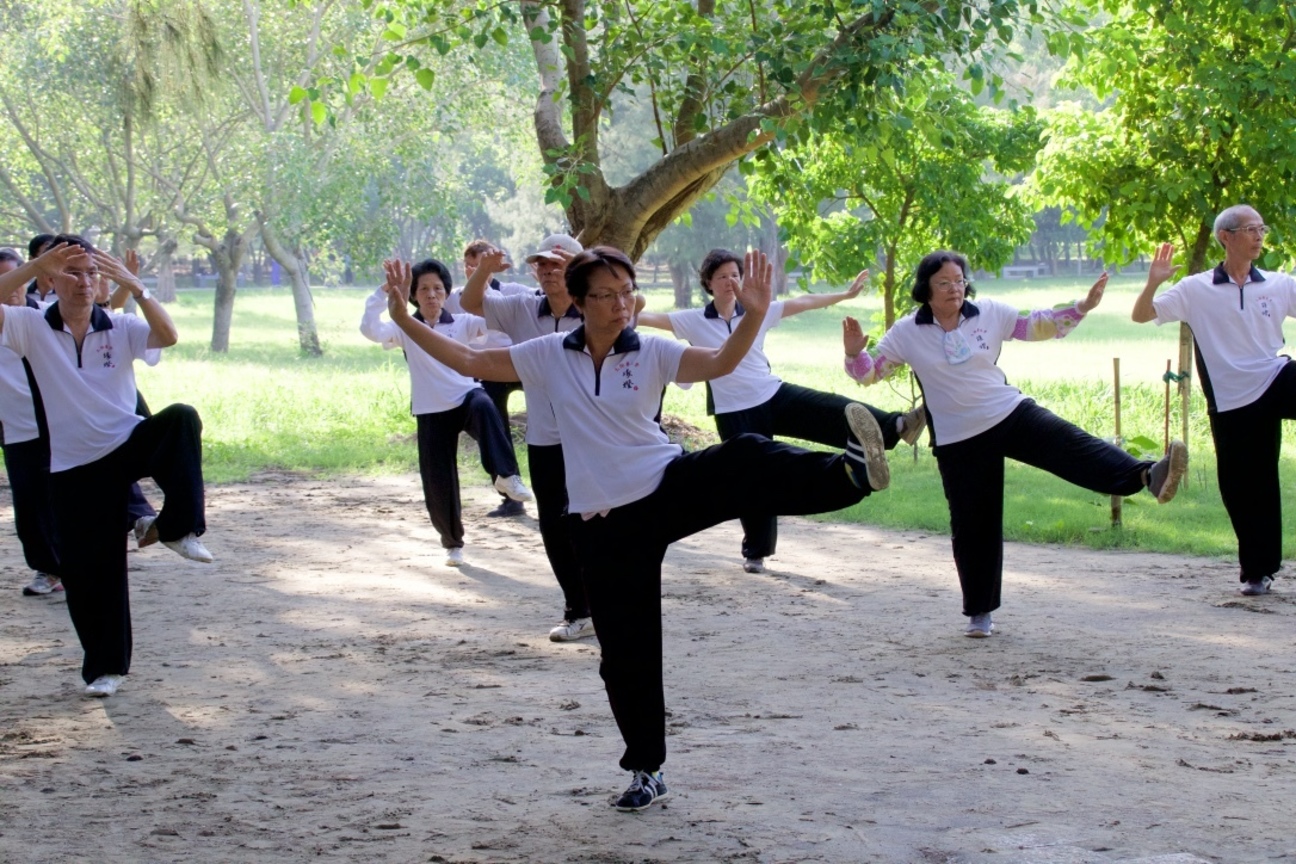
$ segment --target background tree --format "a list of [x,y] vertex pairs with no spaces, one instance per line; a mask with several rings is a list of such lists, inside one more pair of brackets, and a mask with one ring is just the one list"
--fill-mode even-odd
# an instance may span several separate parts
[[[1205,269],[1213,254],[1212,222],[1218,211],[1242,201],[1256,207],[1273,228],[1264,265],[1273,268],[1296,252],[1296,212],[1288,193],[1296,178],[1296,10],[1291,3],[1265,0],[1244,4],[1219,0],[1199,0],[1170,4],[1139,0],[1092,0],[1086,7],[1108,20],[1084,34],[1054,33],[1055,50],[1074,54],[1061,83],[1085,87],[1109,103],[1099,114],[1074,105],[1062,106],[1049,114],[1045,145],[1034,181],[1042,203],[1070,206],[1109,260],[1128,260],[1158,242],[1173,241],[1191,273]],[[1181,325],[1179,369],[1183,422],[1187,425],[1191,333]]]
[[[663,230],[708,192],[734,163],[772,141],[780,131],[796,138],[806,129],[830,126],[834,117],[816,110],[825,95],[842,94],[838,105],[858,103],[899,84],[915,60],[937,54],[969,58],[969,71],[979,81],[988,77],[974,59],[982,46],[1010,39],[1019,5],[1017,0],[939,3],[910,0],[830,0],[813,4],[778,0],[756,7],[749,3],[678,3],[565,0],[552,5],[526,0],[493,4],[461,3],[457,0],[394,0],[373,4],[385,33],[392,37],[392,72],[421,60],[428,47],[447,55],[458,46],[507,45],[522,29],[530,43],[539,80],[534,112],[535,137],[549,181],[548,199],[563,204],[570,226],[586,241],[618,245],[637,259]],[[632,176],[614,177],[605,168],[602,138],[617,106],[637,99],[650,105],[653,124],[638,131],[661,151],[650,165]]]
[[862,268],[872,268],[882,289],[884,327],[889,330],[905,306],[907,295],[899,281],[929,250],[953,248],[967,255],[974,267],[992,270],[1011,260],[1015,247],[1028,239],[1032,229],[1031,211],[1003,179],[1029,169],[1039,144],[1040,126],[1032,109],[1002,110],[979,105],[944,72],[931,68],[912,76],[902,93],[886,95],[874,109],[836,129],[813,133],[802,142],[768,153],[766,170],[752,173],[751,186],[754,196],[773,205],[792,249],[817,278],[846,284]]

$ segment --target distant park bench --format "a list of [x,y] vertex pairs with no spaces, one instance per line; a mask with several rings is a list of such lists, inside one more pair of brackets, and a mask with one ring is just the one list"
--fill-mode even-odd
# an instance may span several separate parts
[[1041,264],[1031,264],[1027,265],[1015,265],[1007,266],[1002,269],[1002,278],[1007,279],[1021,279],[1038,277],[1048,275],[1048,269],[1047,265]]

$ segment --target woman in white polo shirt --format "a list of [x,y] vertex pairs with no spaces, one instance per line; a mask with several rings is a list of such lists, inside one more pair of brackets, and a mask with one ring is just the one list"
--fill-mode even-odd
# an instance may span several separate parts
[[635,310],[635,270],[626,255],[609,247],[594,247],[575,256],[565,270],[568,293],[584,314],[585,325],[569,333],[549,335],[507,348],[477,351],[442,337],[411,318],[403,308],[401,264],[389,264],[390,310],[394,321],[423,349],[461,373],[491,380],[521,380],[528,392],[542,392],[553,405],[563,448],[572,532],[602,653],[601,672],[626,749],[620,765],[633,773],[632,783],[615,804],[619,810],[641,810],[668,794],[659,770],[665,758],[665,712],[662,679],[661,565],[668,545],[751,509],[786,515],[826,512],[848,506],[889,482],[881,431],[865,407],[852,403],[846,410],[851,430],[846,453],[837,455],[803,450],[756,435],[742,435],[701,451],[685,454],[654,422],[661,390],[667,383],[705,381],[730,373],[751,346],[770,303],[770,268],[763,254],[749,253],[739,298],[749,311],[726,343],[716,349],[689,347],[673,340],[639,336],[629,325]]
[[[481,463],[498,491],[519,502],[533,497],[520,478],[512,441],[491,399],[477,381],[456,372],[419,350],[394,323],[381,321],[381,314],[388,301],[383,286],[367,298],[360,329],[364,336],[388,349],[403,348],[411,379],[411,410],[415,417],[419,466],[427,511],[445,549],[447,566],[460,566],[463,562],[464,534],[457,464],[459,434],[466,431],[479,445]],[[483,318],[467,314],[453,315],[443,307],[453,278],[443,263],[427,258],[412,269],[414,292],[407,300],[418,309],[413,318],[462,344],[485,339],[488,330]]]
[[1004,342],[1011,339],[1032,341],[1066,337],[1101,300],[1108,278],[1104,272],[1081,301],[1047,310],[1022,311],[992,299],[973,303],[967,260],[956,252],[940,251],[927,255],[917,267],[912,295],[920,309],[894,324],[871,355],[866,349],[868,341],[855,318],[844,319],[844,342],[847,374],[864,384],[873,384],[908,363],[919,381],[927,407],[934,449],[950,511],[953,551],[963,594],[963,614],[970,618],[965,634],[981,638],[993,634],[992,612],[999,607],[1002,580],[1004,460],[1010,458],[1046,470],[1074,484],[1097,492],[1129,496],[1146,488],[1163,504],[1172,498],[1188,462],[1183,443],[1173,441],[1168,455],[1157,463],[1137,460],[1115,445],[1095,437],[1042,408],[1010,384],[996,364]]
[[[858,296],[868,279],[868,271],[862,271],[846,291],[832,294],[805,294],[772,303],[752,347],[732,373],[707,382],[707,413],[714,415],[719,438],[724,441],[743,433],[755,433],[771,438],[782,436],[836,446],[847,433],[844,408],[854,400],[840,395],[818,391],[781,381],[775,374],[763,349],[766,333],[783,320],[806,311],[827,307]],[[727,249],[712,249],[699,267],[701,286],[713,299],[705,307],[664,313],[640,313],[637,324],[669,331],[696,347],[716,348],[725,342],[746,310],[736,299],[743,275],[742,258]],[[746,572],[763,573],[765,558],[775,553],[777,541],[777,519],[773,515],[750,513],[739,517],[744,533],[741,548]],[[921,407],[906,414],[887,412],[866,405],[881,428],[886,449],[892,449],[902,440],[912,445],[926,424]]]

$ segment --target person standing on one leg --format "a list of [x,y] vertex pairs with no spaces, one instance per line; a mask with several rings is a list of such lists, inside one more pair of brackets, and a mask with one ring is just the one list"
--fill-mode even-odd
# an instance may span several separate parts
[[[765,334],[783,320],[809,310],[823,308],[857,297],[867,281],[868,272],[861,272],[846,292],[831,294],[804,294],[787,300],[773,302],[753,345],[733,373],[707,382],[707,413],[713,414],[721,441],[745,433],[796,438],[830,446],[839,444],[847,433],[844,408],[854,400],[781,381],[774,373],[764,350]],[[742,259],[730,250],[715,249],[708,253],[700,267],[701,287],[714,299],[704,308],[662,313],[639,313],[638,325],[667,330],[696,347],[717,348],[727,340],[746,309],[736,300],[743,276]],[[774,554],[777,540],[777,518],[766,514],[747,514],[740,518],[744,533],[741,548],[746,572],[763,573],[765,558]],[[900,441],[913,444],[927,422],[921,407],[907,413],[885,412],[867,405],[882,430],[886,449],[893,449]]]
[[[412,410],[416,420],[419,463],[426,507],[446,554],[446,566],[460,566],[463,562],[464,537],[457,465],[459,434],[465,431],[478,443],[482,466],[491,477],[496,490],[520,502],[532,497],[520,478],[512,441],[488,396],[477,381],[457,373],[416,348],[395,324],[380,320],[388,299],[381,286],[367,300],[360,328],[363,336],[388,348],[403,348],[411,376]],[[441,262],[429,258],[413,268],[414,293],[408,301],[417,307],[415,319],[463,345],[485,338],[487,330],[484,319],[470,314],[453,315],[443,308],[452,277]]]
[[[52,281],[58,301],[45,310],[0,306],[0,343],[27,359],[42,397],[45,424],[50,436],[50,483],[59,561],[69,612],[84,651],[82,674],[88,696],[110,696],[116,692],[130,668],[132,643],[125,543],[121,534],[130,483],[152,475],[166,498],[155,525],[163,544],[189,559],[210,563],[212,556],[197,538],[205,531],[204,493],[201,464],[201,422],[194,408],[175,404],[146,419],[123,406],[118,391],[135,390],[115,369],[175,343],[178,335],[168,315],[147,289],[118,262],[75,235],[58,235],[50,251],[0,278],[0,296],[36,273]],[[94,305],[98,270],[128,284],[144,317],[108,315]]]
[[600,670],[615,718],[626,745],[620,764],[632,773],[632,783],[614,804],[621,811],[643,810],[669,794],[660,770],[666,756],[661,605],[661,565],[669,544],[750,510],[786,515],[827,512],[855,504],[873,490],[885,487],[888,475],[881,432],[870,411],[855,403],[846,408],[850,430],[844,454],[811,452],[748,433],[688,455],[670,441],[653,419],[666,383],[707,381],[731,372],[754,342],[770,303],[771,268],[763,253],[748,253],[740,299],[748,311],[725,344],[715,349],[688,347],[673,340],[639,335],[629,327],[636,307],[635,269],[625,254],[609,247],[596,247],[577,254],[567,265],[565,279],[569,295],[585,317],[584,325],[570,332],[549,335],[504,349],[475,351],[445,338],[410,317],[404,307],[408,267],[389,261],[389,309],[395,321],[419,347],[461,373],[492,380],[522,380],[528,394],[542,393],[554,407],[562,444],[573,535],[602,652]]
[[[60,579],[52,507],[49,490],[50,456],[48,430],[43,427],[43,410],[38,406],[39,391],[35,390],[29,367],[21,357],[7,347],[0,347],[0,433],[3,437],[3,455],[12,493],[16,529],[26,562],[34,572],[33,578],[23,589],[24,596],[41,596],[64,590]],[[38,309],[40,304],[20,284],[4,297],[4,305]],[[23,263],[17,252],[0,248],[0,275],[13,271]]]
[[[541,536],[549,563],[564,596],[563,618],[548,631],[551,642],[570,642],[594,636],[594,629],[566,515],[568,502],[564,462],[557,421],[553,408],[541,392],[527,393],[527,449],[532,485],[536,498]],[[515,345],[551,334],[571,332],[583,324],[583,318],[567,292],[565,276],[566,262],[583,248],[569,235],[552,235],[544,239],[539,250],[526,259],[542,289],[524,294],[505,295],[487,289],[489,274],[503,267],[505,258],[500,250],[489,248],[480,254],[480,267],[467,282],[461,300],[467,310],[484,316],[487,326],[504,332]]]
[[1260,270],[1253,263],[1262,256],[1267,229],[1260,214],[1248,205],[1235,205],[1222,211],[1214,221],[1214,237],[1224,249],[1225,259],[1213,269],[1185,277],[1159,296],[1155,291],[1175,274],[1172,244],[1163,244],[1155,253],[1146,284],[1131,313],[1135,323],[1184,321],[1192,329],[1198,375],[1206,401],[1217,458],[1219,490],[1238,542],[1240,593],[1249,596],[1267,594],[1282,562],[1281,492],[1279,466],[1283,420],[1296,419],[1296,360],[1278,353],[1284,348],[1283,322],[1296,315],[1296,280],[1286,273]]
[[914,371],[924,395],[936,457],[950,511],[953,552],[963,594],[963,613],[970,619],[964,634],[971,637],[990,637],[994,628],[991,613],[1000,606],[1003,548],[1004,460],[1010,458],[1045,470],[1076,485],[1105,494],[1132,495],[1145,488],[1162,504],[1172,499],[1187,465],[1187,451],[1182,442],[1173,442],[1166,457],[1156,463],[1137,460],[1115,445],[1097,438],[1047,411],[1009,384],[997,364],[1004,341],[1063,338],[1101,301],[1108,277],[1104,272],[1081,301],[1047,310],[1023,312],[992,299],[974,303],[967,259],[957,253],[941,251],[928,254],[917,266],[912,296],[920,309],[895,323],[872,354],[866,351],[868,341],[855,318],[846,318],[843,330],[847,374],[864,384],[876,383],[907,363]]

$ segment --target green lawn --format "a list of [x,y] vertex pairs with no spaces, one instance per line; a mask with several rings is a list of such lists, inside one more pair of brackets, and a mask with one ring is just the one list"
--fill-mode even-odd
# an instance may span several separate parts
[[[403,358],[366,341],[357,330],[367,288],[316,290],[316,316],[326,357],[311,360],[298,354],[290,294],[286,290],[240,289],[228,354],[209,353],[212,292],[187,290],[169,308],[181,332],[181,345],[167,351],[159,367],[138,369],[140,388],[155,408],[180,400],[197,406],[205,420],[205,467],[210,482],[230,482],[267,469],[337,474],[406,472],[416,468],[408,379]],[[1068,339],[1043,343],[1007,343],[1000,364],[1012,382],[1050,409],[1100,436],[1113,435],[1112,358],[1122,360],[1122,430],[1127,439],[1141,434],[1160,443],[1163,431],[1163,376],[1166,360],[1177,355],[1177,328],[1133,324],[1127,317],[1142,278],[1116,278],[1103,303]],[[1161,508],[1142,496],[1125,501],[1123,531],[1108,531],[1110,500],[1010,462],[1005,497],[1005,526],[1010,539],[1230,556],[1236,547],[1218,495],[1205,410],[1198,391],[1190,420],[1191,482],[1173,503]],[[880,306],[876,298],[863,297],[840,306],[791,318],[769,334],[766,346],[776,373],[789,382],[852,395],[884,408],[907,409],[911,393],[908,381],[862,389],[841,372],[840,319],[845,312],[867,320]],[[936,467],[925,443],[916,453],[907,447],[892,454],[892,489],[831,518],[940,532],[948,531],[948,517]],[[1089,279],[978,282],[979,293],[1022,307],[1046,307],[1078,297],[1088,288]],[[713,423],[705,416],[703,388],[670,387],[665,411],[713,436]],[[649,308],[666,311],[673,302],[668,288],[649,291]],[[1296,480],[1296,464],[1284,457],[1283,480]],[[473,460],[464,459],[465,482],[473,482]],[[520,411],[525,398],[517,393],[511,406]],[[1296,432],[1288,426],[1284,437],[1290,445]],[[1172,419],[1172,435],[1179,429],[1177,412]]]

